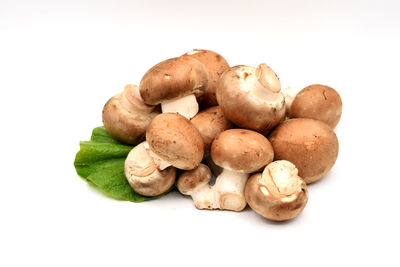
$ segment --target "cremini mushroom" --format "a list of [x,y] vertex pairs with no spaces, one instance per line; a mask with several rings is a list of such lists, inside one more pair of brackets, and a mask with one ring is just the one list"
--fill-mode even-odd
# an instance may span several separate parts
[[282,122],[270,133],[269,138],[274,150],[275,156],[275,160],[288,160],[296,166],[299,172],[299,176],[303,178],[307,184],[314,182],[320,179],[331,169],[335,162],[338,154],[338,141],[336,136],[331,127],[320,121],[310,119],[301,118],[297,119],[290,119]]
[[201,108],[205,108],[218,105],[216,98],[216,85],[219,78],[223,72],[229,69],[229,65],[225,59],[219,54],[210,50],[199,49],[195,49],[191,51],[184,54],[183,56],[193,57],[199,61],[207,68],[209,76],[209,86],[204,95],[199,96],[197,100],[198,100]]
[[155,106],[146,105],[140,97],[138,86],[130,84],[126,85],[123,92],[111,98],[105,105],[102,113],[102,117],[105,128],[112,137],[121,142],[129,144],[136,144],[144,139],[146,129],[152,120],[159,112]]
[[190,121],[181,115],[173,113],[165,113],[159,115],[154,118],[148,127],[146,133],[146,138],[149,148],[154,155],[151,155],[155,158],[159,158],[159,162],[158,165],[164,165],[161,169],[171,165],[177,168],[185,170],[190,170],[196,168],[200,163],[204,154],[204,143],[200,134]]
[[204,94],[208,88],[209,80],[208,72],[205,66],[199,61],[191,57],[180,57],[169,59],[158,63],[146,72],[141,81],[139,87],[141,96],[146,104],[151,105],[161,104],[162,113],[178,113],[189,119],[196,115],[199,109],[196,98]]
[[157,196],[167,191],[174,184],[176,177],[176,168],[172,167],[168,167],[162,170],[158,169],[156,163],[146,147],[146,142],[142,142],[133,148],[128,155],[125,161],[124,172],[129,183],[135,192],[145,196]]
[[308,118],[318,120],[324,122],[330,126],[331,128],[335,128],[339,121],[341,116],[342,110],[342,103],[341,98],[337,91],[330,87],[325,85],[313,84],[302,89],[295,97],[292,103],[288,116],[291,118]]
[[279,161],[275,161],[266,166],[262,174],[260,173],[252,175],[247,182],[245,189],[245,193],[246,201],[253,210],[264,217],[271,220],[278,221],[283,221],[291,219],[297,216],[304,208],[308,200],[308,192],[306,184],[303,179],[298,176],[298,171],[295,166],[295,165],[288,161],[281,160]]
[[218,81],[216,93],[217,100],[225,116],[232,122],[240,127],[254,130],[265,133],[284,119],[285,113],[285,102],[283,94],[280,91],[281,87],[279,79],[272,69],[265,64],[260,64],[257,68],[243,65],[233,67],[223,73]]
[[290,86],[283,89],[282,92],[285,98],[286,116],[289,117],[290,109],[291,106],[294,99],[298,92],[299,92],[305,87],[299,86]]

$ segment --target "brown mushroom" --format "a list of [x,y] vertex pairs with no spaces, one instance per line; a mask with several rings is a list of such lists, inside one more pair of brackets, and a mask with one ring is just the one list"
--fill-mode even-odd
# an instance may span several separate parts
[[208,87],[209,77],[206,67],[199,61],[191,57],[180,57],[169,59],[158,63],[146,72],[141,81],[139,86],[140,90],[140,94],[146,104],[151,105],[161,104],[162,113],[178,113],[189,119],[193,117],[198,111],[198,104],[195,98],[204,94]]
[[223,73],[218,81],[216,93],[217,100],[225,116],[231,121],[240,127],[255,130],[264,133],[275,126],[284,119],[285,113],[285,102],[283,94],[280,91],[280,83],[278,78],[271,68],[264,64],[260,64],[257,68],[242,65],[233,67]]
[[197,100],[202,108],[212,107],[218,105],[216,98],[216,85],[219,78],[223,72],[229,69],[229,65],[223,57],[217,53],[210,50],[199,49],[195,49],[191,51],[184,54],[183,56],[193,57],[199,61],[207,68],[209,76],[209,86],[204,95],[199,96]]
[[125,161],[124,171],[128,181],[133,190],[138,193],[145,196],[158,196],[169,190],[175,181],[177,171],[173,166],[169,167],[163,170],[159,170],[154,160],[148,152],[146,148],[146,142],[142,142],[131,150]]
[[246,200],[250,207],[259,214],[268,219],[276,221],[283,221],[291,219],[297,216],[304,208],[308,200],[308,192],[306,184],[303,179],[298,176],[298,171],[295,166],[289,161],[282,160],[273,162],[266,166],[262,174],[260,173],[252,175],[247,182],[245,189],[245,194]]
[[320,121],[309,119],[300,118],[298,119],[290,119],[282,122],[269,134],[269,139],[273,147],[275,155],[275,160],[287,160],[293,163],[299,169],[299,176],[303,178],[307,184],[314,182],[320,179],[331,169],[335,162],[338,154],[338,141],[336,136],[331,127]]
[[292,103],[288,116],[291,118],[308,118],[318,120],[324,122],[330,126],[331,128],[335,128],[339,121],[341,116],[342,110],[342,103],[341,98],[337,91],[332,88],[328,86],[317,84],[313,84],[302,89],[295,97]]
[[103,123],[107,131],[112,137],[121,142],[129,144],[136,144],[144,139],[146,129],[152,119],[160,112],[153,106],[146,105],[140,97],[137,85],[130,84],[125,86],[124,92],[121,93],[111,98],[104,106],[102,114]]
[[169,113],[165,113],[155,117],[150,124],[146,132],[146,139],[151,150],[155,155],[168,164],[180,169],[189,170],[196,168],[200,163],[204,154],[204,145],[202,137],[198,131],[189,120],[179,114]]

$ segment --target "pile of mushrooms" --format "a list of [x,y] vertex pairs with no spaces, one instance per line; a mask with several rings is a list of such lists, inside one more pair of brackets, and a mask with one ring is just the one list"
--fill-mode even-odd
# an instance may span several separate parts
[[117,140],[135,146],[125,160],[125,175],[133,190],[143,196],[157,196],[166,192],[175,184],[180,193],[191,197],[196,208],[241,211],[248,205],[256,212],[269,220],[284,221],[296,217],[305,207],[308,200],[307,185],[323,178],[334,164],[338,155],[338,142],[334,129],[341,118],[342,104],[339,94],[329,86],[315,84],[302,88],[289,87],[282,91],[279,78],[269,66],[261,64],[256,67],[241,65],[231,67],[221,55],[212,51],[195,49],[178,57],[165,60],[155,65],[145,73],[139,85],[126,85],[123,92],[111,98],[105,105],[103,111],[104,128]]

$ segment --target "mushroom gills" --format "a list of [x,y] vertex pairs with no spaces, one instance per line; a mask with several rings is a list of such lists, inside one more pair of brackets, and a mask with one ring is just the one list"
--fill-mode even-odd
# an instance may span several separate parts
[[162,103],[161,104],[162,113],[177,113],[183,116],[188,119],[190,119],[194,117],[198,112],[199,111],[199,107],[198,103],[194,94],[191,94],[177,99],[166,101]]

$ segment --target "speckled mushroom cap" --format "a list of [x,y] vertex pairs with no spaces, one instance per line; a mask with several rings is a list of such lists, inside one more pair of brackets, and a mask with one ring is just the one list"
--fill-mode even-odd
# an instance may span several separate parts
[[191,51],[184,54],[183,56],[193,57],[199,61],[207,68],[209,76],[209,86],[204,95],[198,97],[198,101],[201,107],[205,108],[218,105],[216,98],[216,85],[219,78],[225,70],[229,69],[229,65],[227,61],[219,54],[210,50],[199,49],[195,49]]
[[275,126],[284,119],[285,113],[285,102],[283,94],[279,92],[280,90],[280,82],[276,75],[269,67],[264,64],[260,64],[257,68],[243,65],[233,67],[223,73],[218,81],[216,93],[217,100],[225,116],[232,122],[240,127],[255,130],[264,133]]
[[176,184],[178,189],[181,193],[186,195],[191,194],[195,189],[201,185],[205,185],[209,183],[211,179],[211,172],[209,168],[205,165],[201,163],[198,167],[192,170],[186,171],[181,174],[178,179]]
[[190,170],[196,168],[200,163],[204,154],[204,145],[202,137],[198,131],[189,120],[179,114],[171,113],[165,113],[159,115],[154,118],[148,127],[146,133],[146,139],[150,148],[157,156],[177,168],[185,170]]
[[300,118],[298,119],[290,119],[282,122],[269,134],[269,139],[273,147],[275,155],[275,160],[285,160],[289,161],[295,165],[299,172],[299,176],[303,178],[307,184],[317,181],[321,178],[331,169],[335,162],[338,155],[338,140],[331,127],[320,121],[309,119]]
[[177,58],[173,58],[160,62],[147,71],[143,77],[139,86],[141,96],[146,104],[151,105],[156,105],[165,101],[177,99],[188,95],[193,94],[198,97],[206,92],[209,82],[209,76],[206,67],[199,61],[191,57],[179,57]]
[[251,173],[259,170],[271,162],[272,162],[274,156],[274,152],[270,143],[266,137],[254,131],[243,129],[231,129],[223,132],[216,138],[212,144],[211,151],[211,157],[215,164],[225,169],[243,173]]
[[289,114],[288,114],[290,118],[309,118],[317,120],[324,122],[330,126],[331,128],[335,128],[339,121],[341,116],[342,110],[342,103],[340,95],[332,88],[328,86],[324,85],[317,84],[313,84],[302,89],[295,97],[292,103]]
[[273,162],[267,165],[262,174],[260,173],[252,175],[247,182],[245,189],[245,198],[250,207],[259,214],[268,219],[276,221],[282,221],[291,219],[297,216],[304,208],[308,200],[308,192],[306,184],[303,179],[298,176],[298,171],[294,165],[287,161],[282,160]]
[[134,85],[129,85],[125,87],[124,92],[112,97],[104,106],[102,114],[103,123],[107,131],[112,137],[121,142],[129,144],[136,144],[144,139],[146,128],[154,117],[159,114],[159,110],[154,108],[154,106],[149,107],[143,103],[141,103],[139,99],[135,98],[133,91],[138,88]]
[[205,147],[205,157],[210,153],[211,145],[215,138],[222,132],[228,129],[232,128],[232,123],[226,118],[222,112],[221,108],[219,106],[215,106],[202,111],[195,116],[191,120],[192,124],[196,127],[203,139]]

